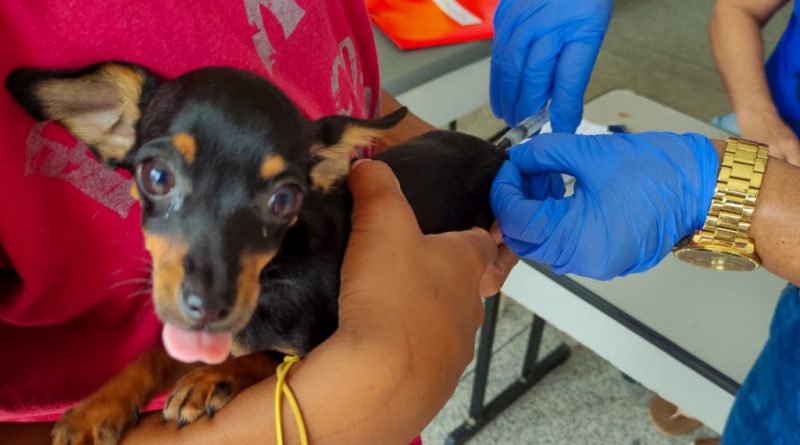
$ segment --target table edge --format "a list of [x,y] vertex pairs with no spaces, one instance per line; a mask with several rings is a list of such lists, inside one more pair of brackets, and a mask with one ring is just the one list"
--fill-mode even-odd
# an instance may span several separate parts
[[737,381],[670,340],[623,310],[567,276],[557,274],[548,266],[525,259],[522,261],[572,293],[630,330],[640,337],[644,339],[730,394],[735,395],[741,385]]

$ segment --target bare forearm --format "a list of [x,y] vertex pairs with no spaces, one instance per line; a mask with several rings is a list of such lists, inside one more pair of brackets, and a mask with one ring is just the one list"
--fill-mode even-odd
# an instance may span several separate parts
[[734,110],[743,117],[749,114],[777,114],[770,92],[763,66],[764,60],[764,52],[761,28],[776,10],[785,3],[785,0],[719,0],[716,5],[711,22],[710,33],[713,52],[721,76]]
[[[782,277],[795,284],[800,284],[800,256],[794,253],[800,251],[800,196],[797,186],[800,181],[800,168],[770,156],[752,222],[751,234],[764,267],[773,273]],[[714,141],[719,155],[723,154],[725,145],[723,141]]]
[[775,158],[770,158],[759,196],[759,202],[753,216],[752,235],[755,242],[757,252],[761,257],[765,268],[795,284],[800,284],[800,256],[796,255],[800,248],[800,197],[797,186],[800,182],[800,168]]
[[[400,143],[424,133],[436,129],[436,128],[410,112],[396,127],[383,134],[377,150],[381,150]],[[386,115],[402,107],[402,105],[392,96],[385,91],[381,89],[381,116]]]
[[[350,445],[379,443],[405,445],[419,432],[445,401],[449,391],[443,392],[443,400],[430,406],[419,401],[420,390],[425,383],[414,379],[407,366],[397,363],[410,358],[394,347],[396,340],[375,338],[363,342],[355,335],[340,332],[313,352],[290,372],[289,383],[302,409],[311,443],[330,445],[346,444]],[[203,419],[180,430],[176,429],[174,424],[163,424],[157,414],[147,416],[138,428],[131,428],[124,438],[122,445],[132,445],[158,443],[197,445],[226,443],[249,444],[275,444],[274,399],[275,381],[273,377],[250,388],[240,394],[211,420]],[[284,398],[283,425],[286,443],[300,443],[293,416]]]

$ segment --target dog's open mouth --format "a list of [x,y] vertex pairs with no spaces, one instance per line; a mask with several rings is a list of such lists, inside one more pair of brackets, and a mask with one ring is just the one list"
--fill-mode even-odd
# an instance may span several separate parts
[[220,363],[226,360],[230,354],[232,343],[232,334],[228,332],[212,333],[200,330],[192,330],[179,327],[169,323],[165,323],[162,333],[163,344],[169,355],[178,360],[189,363],[196,362],[204,362],[210,364]]

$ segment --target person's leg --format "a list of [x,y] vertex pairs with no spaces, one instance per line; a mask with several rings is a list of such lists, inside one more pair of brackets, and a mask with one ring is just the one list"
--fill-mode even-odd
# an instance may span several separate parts
[[800,301],[797,287],[790,285],[784,291],[774,313],[769,337],[765,346],[738,393],[722,436],[722,445],[739,445],[764,444],[778,445],[800,444]]

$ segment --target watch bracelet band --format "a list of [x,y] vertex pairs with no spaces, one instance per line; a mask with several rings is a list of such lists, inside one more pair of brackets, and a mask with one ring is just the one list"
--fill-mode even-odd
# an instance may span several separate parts
[[755,246],[750,234],[751,222],[755,204],[761,187],[768,157],[768,147],[761,143],[730,137],[727,141],[724,155],[720,166],[720,170],[710,208],[702,230],[696,231],[692,239],[692,243],[726,247],[734,249],[740,253],[751,257],[755,256]]

